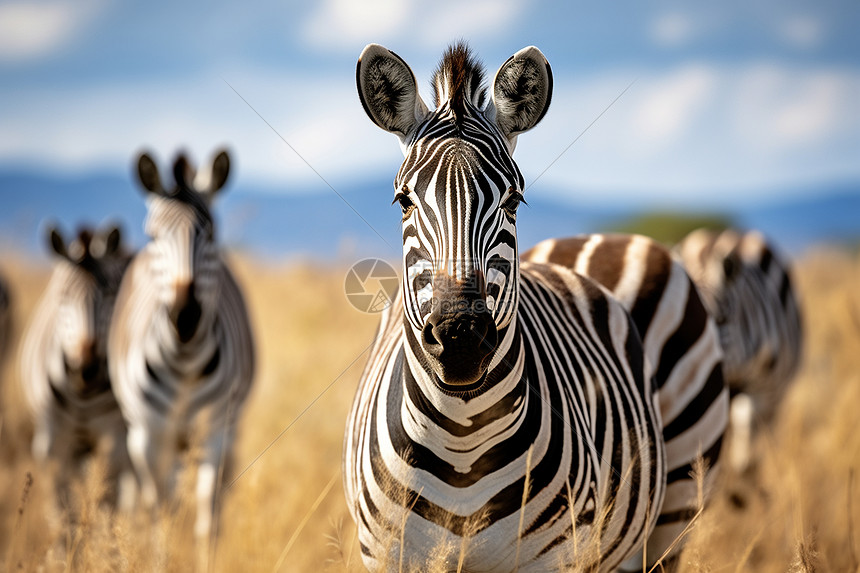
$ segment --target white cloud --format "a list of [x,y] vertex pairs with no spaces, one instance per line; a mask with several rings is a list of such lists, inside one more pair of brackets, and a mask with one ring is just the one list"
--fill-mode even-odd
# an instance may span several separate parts
[[101,3],[96,0],[80,0],[74,1],[39,2],[12,2],[0,4],[0,61],[14,62],[36,59],[52,53],[65,45],[84,29],[86,25],[98,11]]
[[[223,76],[294,148],[295,152],[219,77],[196,77],[164,83],[131,83],[120,85],[93,85],[58,93],[54,89],[23,93],[0,88],[0,96],[7,105],[0,109],[0,164],[44,164],[64,171],[85,171],[94,169],[127,170],[135,153],[144,146],[166,159],[181,147],[187,149],[201,162],[219,145],[228,144],[235,153],[237,170],[243,181],[277,187],[287,192],[314,190],[325,186],[307,163],[329,181],[353,175],[360,177],[401,157],[395,138],[376,128],[367,133],[365,126],[373,127],[360,106],[350,77],[336,79],[299,77],[265,74],[237,71]],[[301,83],[303,90],[293,89]]]
[[649,32],[652,38],[658,45],[669,47],[674,47],[686,44],[692,37],[695,30],[692,19],[687,15],[675,12],[660,15],[652,21]]
[[838,138],[860,136],[860,74],[838,70],[790,71],[770,65],[757,65],[743,74],[734,93],[736,113],[734,117],[735,127],[745,140],[760,153],[777,154],[803,149]]
[[679,70],[668,77],[649,82],[640,92],[639,103],[634,113],[633,125],[640,137],[650,141],[649,149],[653,152],[688,135],[685,131],[692,125],[712,94],[716,78],[713,70],[700,66],[693,66]]
[[544,121],[531,133],[521,136],[516,157],[528,181],[533,179],[639,74],[641,79],[582,138],[542,176],[535,188],[580,190],[579,199],[601,201],[614,197],[643,201],[724,204],[748,200],[779,189],[860,177],[860,79],[860,71],[843,67],[827,70],[758,65],[734,68],[699,64],[659,73],[615,72],[585,78],[574,83],[558,82],[553,101],[566,103],[551,110]]
[[319,3],[304,25],[304,35],[306,40],[321,49],[353,52],[357,46],[371,42],[382,43],[396,43],[400,41],[408,41],[421,47],[438,47],[448,42],[462,37],[478,40],[503,33],[513,25],[527,3],[523,0],[479,0],[471,2],[463,2],[459,0],[438,0],[430,5],[413,0],[374,0],[367,2],[356,2],[348,0],[326,0]]
[[317,4],[317,9],[308,20],[305,31],[307,37],[322,45],[334,42],[350,45],[369,36],[382,37],[390,37],[406,24],[408,15],[412,7],[409,3],[396,0],[373,0],[358,2],[351,0],[328,0]]
[[[727,204],[750,199],[764,190],[860,176],[860,71],[852,68],[813,69],[760,64],[734,67],[698,63],[658,72],[629,69],[584,76],[572,82],[557,77],[553,103],[547,116],[535,130],[520,137],[515,156],[528,183],[532,183],[563,149],[638,75],[638,82],[543,175],[530,193],[567,188],[583,199]],[[237,182],[265,185],[282,192],[325,191],[324,184],[304,160],[339,190],[370,177],[392,177],[403,159],[395,138],[370,123],[360,106],[351,77],[315,77],[239,69],[222,74],[304,159],[300,159],[218,76],[191,77],[166,83],[99,84],[58,93],[54,89],[20,92],[9,86],[0,86],[0,165],[27,164],[70,171],[98,169],[129,170],[133,155],[144,145],[165,159],[184,146],[201,162],[219,145],[228,144],[235,153]]]
[[810,49],[815,47],[820,44],[824,34],[823,26],[819,19],[806,15],[796,15],[785,18],[781,21],[778,27],[779,36],[787,43],[795,47],[802,49]]

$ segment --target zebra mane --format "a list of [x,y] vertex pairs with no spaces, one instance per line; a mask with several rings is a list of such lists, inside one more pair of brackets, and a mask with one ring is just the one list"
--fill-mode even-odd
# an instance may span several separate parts
[[98,285],[107,286],[109,278],[105,271],[104,264],[104,256],[112,254],[107,252],[106,246],[101,243],[105,240],[89,226],[83,226],[78,229],[76,236],[65,245],[59,231],[53,229],[51,239],[54,243],[53,247],[55,252],[74,266],[92,277]]
[[465,114],[467,101],[479,109],[483,108],[486,98],[487,90],[486,86],[482,85],[485,72],[482,64],[471,53],[468,46],[463,40],[449,46],[437,68],[433,76],[432,86],[435,94],[435,104],[437,108],[445,102],[449,102],[451,108],[457,118],[461,117]]
[[212,217],[208,202],[208,192],[197,188],[195,182],[196,170],[184,152],[178,153],[173,166],[173,173],[176,184],[175,188],[167,195],[171,198],[181,202],[191,207],[198,215],[202,220],[212,221]]
[[194,171],[185,153],[180,152],[175,160],[173,168],[174,177],[177,184],[180,189],[193,189]]

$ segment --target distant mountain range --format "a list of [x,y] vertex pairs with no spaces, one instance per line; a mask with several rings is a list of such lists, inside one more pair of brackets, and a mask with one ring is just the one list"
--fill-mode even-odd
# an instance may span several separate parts
[[[230,246],[267,259],[316,259],[345,262],[372,255],[395,260],[400,254],[400,225],[398,208],[390,205],[392,195],[390,177],[350,185],[350,189],[339,189],[344,200],[326,188],[311,194],[286,194],[240,184],[231,185],[216,204],[216,214],[221,224],[223,242]],[[110,174],[94,174],[69,177],[50,176],[28,171],[0,170],[0,247],[21,250],[36,255],[45,253],[43,234],[46,221],[55,221],[69,234],[80,221],[100,223],[110,219],[121,223],[133,246],[144,244],[143,221],[146,211],[141,189],[129,178]],[[740,226],[760,229],[787,252],[798,253],[817,243],[860,243],[860,182],[852,185],[835,185],[802,198],[720,211]],[[524,249],[544,238],[607,229],[648,209],[615,203],[599,206],[552,199],[561,195],[543,191],[527,197],[528,206],[522,208],[518,223],[519,242]]]

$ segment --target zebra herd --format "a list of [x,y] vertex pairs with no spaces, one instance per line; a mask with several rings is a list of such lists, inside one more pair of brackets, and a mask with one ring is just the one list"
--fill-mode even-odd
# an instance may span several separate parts
[[225,151],[215,157],[210,173],[196,174],[185,156],[179,155],[173,167],[173,181],[165,186],[151,157],[145,153],[139,157],[138,174],[149,204],[145,227],[151,241],[133,257],[123,248],[118,228],[93,231],[84,227],[69,244],[56,229],[49,230],[50,244],[57,260],[46,290],[28,326],[22,347],[19,378],[35,417],[34,457],[40,461],[56,460],[60,469],[57,482],[61,505],[69,506],[68,481],[79,476],[91,452],[106,452],[108,492],[106,502],[129,510],[138,497],[149,508],[172,501],[178,476],[194,442],[200,444],[196,468],[196,507],[195,538],[205,547],[217,517],[218,485],[227,468],[239,413],[251,387],[254,371],[254,346],[247,311],[239,289],[218,247],[210,204],[228,178],[230,160]]
[[[361,105],[373,123],[397,136],[406,157],[394,180],[394,200],[402,210],[402,282],[397,298],[384,314],[346,423],[343,453],[344,490],[365,565],[372,570],[420,569],[423,563],[439,559],[449,571],[639,570],[676,564],[683,533],[702,506],[719,467],[724,434],[731,419],[731,467],[742,472],[752,464],[751,441],[754,424],[766,423],[798,366],[802,331],[788,270],[759,233],[695,231],[672,251],[639,235],[592,234],[545,241],[520,254],[515,225],[527,186],[512,155],[519,136],[543,120],[552,99],[552,71],[542,52],[530,46],[509,57],[486,88],[483,70],[463,44],[451,45],[433,76],[434,110],[421,99],[413,72],[397,54],[372,43],[360,54],[356,78]],[[210,205],[229,177],[230,159],[223,151],[201,175],[181,153],[166,181],[149,155],[140,155],[136,172],[146,195],[148,243],[135,255],[127,252],[118,228],[82,229],[69,242],[54,228],[47,234],[56,263],[43,297],[26,330],[19,359],[19,377],[35,418],[34,458],[58,465],[57,496],[68,506],[69,485],[95,453],[107,460],[105,503],[127,510],[138,502],[153,509],[172,500],[191,445],[197,444],[195,537],[204,548],[217,529],[221,487],[229,469],[238,420],[254,379],[255,347],[244,299],[219,247]]]

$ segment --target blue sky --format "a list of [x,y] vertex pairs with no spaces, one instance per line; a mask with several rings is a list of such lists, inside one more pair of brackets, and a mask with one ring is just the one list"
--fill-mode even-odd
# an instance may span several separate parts
[[[347,190],[352,182],[393,176],[402,159],[396,139],[375,127],[364,115],[354,88],[355,59],[368,42],[379,42],[398,53],[414,68],[425,100],[430,100],[429,77],[445,45],[465,37],[492,74],[506,58],[525,45],[538,45],[554,68],[555,90],[551,110],[540,125],[520,138],[515,156],[528,182],[536,181],[531,193],[574,195],[578,201],[719,206],[812,193],[833,183],[860,182],[860,5],[856,1],[790,2],[550,2],[515,0],[433,1],[209,2],[203,3],[11,0],[0,6],[0,169],[29,169],[67,174],[101,171],[128,173],[133,155],[144,146],[165,159],[181,146],[203,161],[216,146],[227,144],[235,152],[237,180],[278,193],[328,193],[325,183],[234,93],[233,87],[324,177],[338,189]],[[552,161],[633,80],[632,88],[556,162]]]

